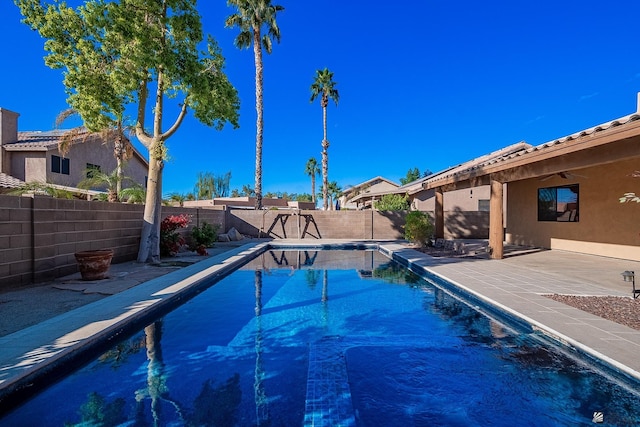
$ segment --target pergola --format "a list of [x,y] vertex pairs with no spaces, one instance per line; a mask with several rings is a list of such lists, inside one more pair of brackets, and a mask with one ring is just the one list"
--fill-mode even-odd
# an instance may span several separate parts
[[434,189],[435,193],[435,237],[444,237],[444,221],[443,196],[444,192],[490,184],[490,204],[489,243],[492,259],[503,259],[504,223],[503,213],[504,199],[503,191],[504,185],[514,181],[551,176],[557,174],[561,176],[571,171],[587,167],[602,165],[640,157],[640,114],[635,113],[624,117],[571,135],[566,137],[479,164],[463,170],[458,170],[434,180],[425,181],[422,186],[426,190]]

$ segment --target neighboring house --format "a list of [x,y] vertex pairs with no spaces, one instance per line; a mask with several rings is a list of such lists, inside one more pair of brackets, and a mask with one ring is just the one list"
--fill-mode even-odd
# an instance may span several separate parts
[[[36,131],[18,132],[18,113],[0,108],[0,191],[6,192],[25,183],[37,182],[75,191],[79,182],[86,178],[89,170],[98,170],[108,174],[115,170],[117,163],[114,155],[113,142],[109,141],[105,144],[102,138],[97,135],[79,136],[78,142],[73,144],[64,156],[58,149],[58,144],[65,130]],[[132,156],[125,162],[124,175],[141,185],[145,186],[149,162],[132,146]],[[123,187],[130,187],[131,183],[124,182]],[[85,190],[79,194],[88,194]]]
[[[481,164],[496,162],[515,153],[523,152],[531,147],[531,145],[521,142],[488,154],[418,179],[407,184],[393,188],[376,191],[363,192],[348,200],[360,208],[365,207],[369,208],[373,202],[388,194],[407,195],[412,210],[434,212],[436,204],[435,189],[425,188],[429,182],[436,181],[445,176],[456,173],[457,171],[471,169]],[[490,189],[488,185],[481,185],[477,187],[448,191],[443,199],[443,209],[448,212],[461,211],[466,212],[489,211],[489,201]]]
[[[243,196],[244,197],[224,197],[192,201],[184,201],[182,206],[191,208],[198,207],[219,206],[223,206],[234,209],[255,209],[255,198]],[[262,201],[263,205],[263,209],[291,209],[314,210],[316,205],[312,202],[303,202],[271,198],[263,198]]]
[[392,181],[380,176],[378,176],[362,183],[349,187],[342,192],[342,195],[339,199],[341,208],[348,209],[371,209],[372,195],[392,191],[400,187],[400,185]]
[[489,245],[493,258],[502,259],[504,242],[640,261],[640,206],[636,203],[619,203],[625,193],[638,192],[640,184],[636,171],[640,170],[640,94],[638,94],[638,108],[634,113],[547,143],[515,152],[510,155],[446,173],[423,183],[423,189],[434,191],[436,195],[435,224],[435,237],[443,237],[446,219],[441,201],[451,191],[468,191],[483,186],[490,186],[490,203]]

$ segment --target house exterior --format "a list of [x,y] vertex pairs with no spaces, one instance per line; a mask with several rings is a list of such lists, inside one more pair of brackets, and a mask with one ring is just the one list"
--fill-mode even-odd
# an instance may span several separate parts
[[375,196],[379,194],[385,194],[390,191],[396,190],[400,185],[381,176],[377,176],[362,183],[355,185],[343,190],[342,195],[339,199],[341,208],[348,209],[370,209],[372,206],[372,200],[375,200]]
[[[429,182],[437,181],[443,177],[457,172],[475,167],[480,164],[498,161],[502,158],[529,149],[531,145],[521,142],[496,151],[421,178],[401,186],[373,191],[361,192],[347,201],[360,207],[370,207],[372,203],[384,196],[390,194],[407,195],[411,209],[428,212],[434,212],[436,204],[435,189],[427,187]],[[443,207],[445,211],[473,212],[478,211],[482,212],[489,211],[489,202],[490,188],[486,185],[481,185],[473,188],[454,190],[447,192],[443,200]]]
[[[78,183],[87,177],[87,170],[96,169],[108,174],[115,170],[117,165],[113,150],[113,141],[105,142],[99,135],[79,136],[78,143],[74,143],[64,155],[58,150],[58,144],[66,130],[34,131],[18,132],[18,113],[0,107],[0,190],[8,191],[25,183],[36,182],[71,190],[77,189]],[[148,167],[147,160],[132,146],[131,155],[124,165],[124,175],[139,184],[145,186]],[[125,182],[122,187],[132,186]],[[80,193],[91,194],[83,189]]]
[[504,242],[640,261],[640,206],[636,203],[622,203],[625,193],[640,192],[640,99],[639,94],[637,112],[537,146],[527,148],[502,157],[446,173],[422,184],[425,190],[433,190],[436,196],[435,217],[435,235],[440,238],[444,234],[445,220],[443,201],[447,192],[474,189],[484,185],[490,188],[490,203],[489,245],[493,259],[502,259]]
[[[255,197],[241,196],[243,197],[219,197],[211,199],[184,201],[182,206],[191,208],[216,206],[221,207],[225,207],[231,209],[255,209]],[[292,209],[315,210],[315,204],[312,202],[303,202],[272,198],[262,198],[263,209]]]

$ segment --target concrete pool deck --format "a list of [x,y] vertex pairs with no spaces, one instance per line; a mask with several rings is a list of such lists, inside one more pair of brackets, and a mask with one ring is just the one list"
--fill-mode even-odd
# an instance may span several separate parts
[[[525,320],[535,328],[603,361],[628,375],[640,378],[640,331],[601,318],[542,296],[548,294],[631,296],[631,285],[623,281],[620,272],[627,270],[640,271],[640,262],[629,261],[558,251],[539,251],[497,260],[469,257],[459,258],[433,257],[414,250],[402,242],[380,242],[380,247],[386,253],[401,258],[414,268],[424,269],[453,283],[474,296]],[[145,313],[175,303],[189,293],[197,292],[197,287],[209,276],[226,274],[268,245],[292,248],[336,244],[365,243],[375,245],[375,241],[319,240],[290,240],[250,241],[243,245],[230,247],[192,265],[155,277],[109,296],[0,338],[0,403],[9,402],[12,392],[26,393],[41,377],[40,373],[59,365],[78,363],[73,357],[80,347],[95,345],[117,334],[127,322],[145,321]],[[123,278],[116,275],[108,282],[113,286],[121,285]],[[144,265],[127,265],[129,269],[144,268]]]

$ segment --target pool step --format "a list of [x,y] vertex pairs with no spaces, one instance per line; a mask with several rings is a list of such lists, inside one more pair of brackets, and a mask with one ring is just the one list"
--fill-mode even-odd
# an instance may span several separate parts
[[309,361],[304,426],[355,426],[355,419],[347,374],[342,337],[327,337],[316,343],[311,344],[309,352]]

